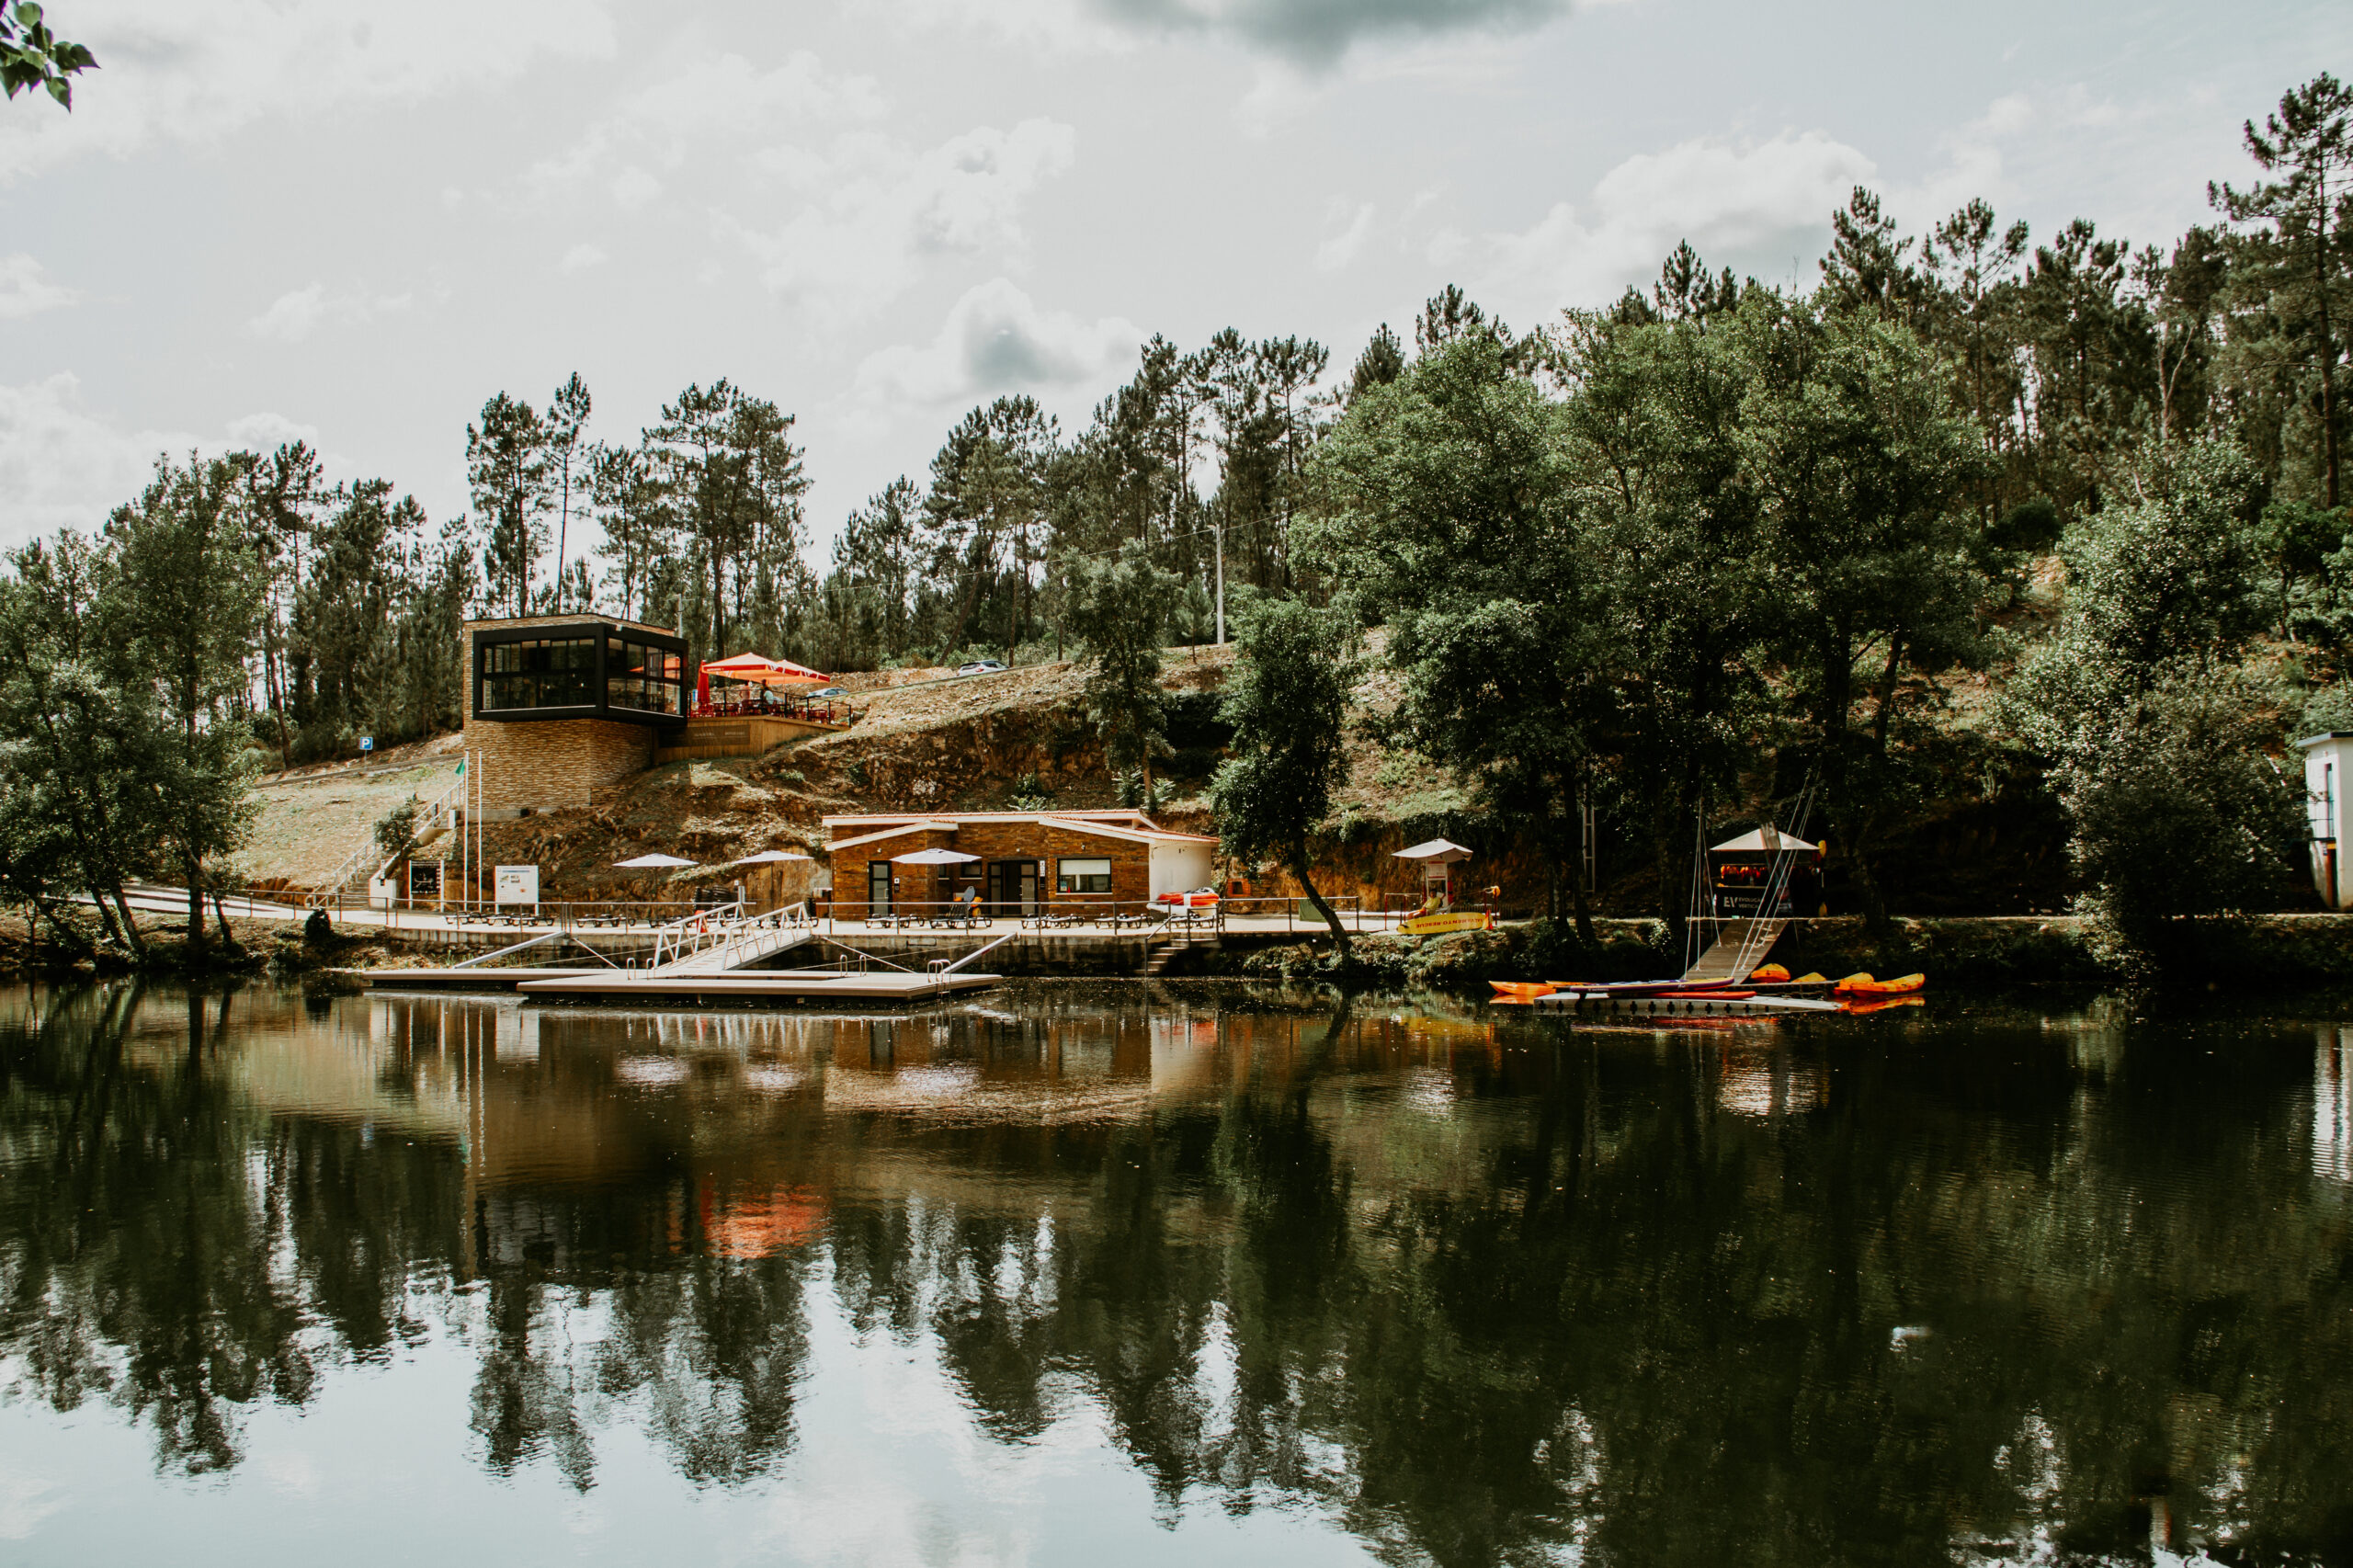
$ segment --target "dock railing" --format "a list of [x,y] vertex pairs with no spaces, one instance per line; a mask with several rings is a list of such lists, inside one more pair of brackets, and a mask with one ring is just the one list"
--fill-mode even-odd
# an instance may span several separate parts
[[[1188,933],[1222,936],[1231,931],[1282,931],[1311,937],[1329,929],[1310,901],[1302,897],[1252,896],[1222,899],[1212,905],[1192,907],[1154,901],[1041,899],[1028,906],[983,903],[898,900],[881,911],[855,900],[829,903],[822,917],[826,929],[975,932],[1010,927],[1045,933]],[[1327,901],[1350,933],[1389,930],[1413,911],[1368,908],[1357,894],[1332,895]]]

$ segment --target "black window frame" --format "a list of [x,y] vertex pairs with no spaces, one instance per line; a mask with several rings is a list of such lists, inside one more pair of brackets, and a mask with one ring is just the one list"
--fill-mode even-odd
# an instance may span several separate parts
[[[468,696],[470,717],[485,722],[521,722],[600,718],[658,728],[677,728],[688,722],[691,688],[686,672],[689,665],[685,639],[591,617],[576,620],[552,620],[537,625],[478,627],[471,632],[472,690]],[[486,650],[513,643],[577,642],[588,642],[593,651],[588,666],[587,691],[591,700],[584,703],[519,708],[486,707],[485,699],[491,676]],[[610,701],[610,679],[621,676],[618,668],[608,676],[608,648],[613,642],[636,644],[676,658],[679,676],[672,685],[678,710],[668,713]]]

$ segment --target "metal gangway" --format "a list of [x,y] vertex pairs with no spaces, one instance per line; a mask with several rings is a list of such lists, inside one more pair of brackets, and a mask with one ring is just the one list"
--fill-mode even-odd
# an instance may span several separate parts
[[1735,918],[1724,921],[1716,940],[1687,971],[1681,980],[1689,984],[1736,983],[1745,980],[1791,922],[1787,918]]
[[749,914],[742,903],[733,903],[699,911],[658,929],[654,952],[644,972],[659,975],[710,974],[748,968],[777,954],[818,939],[817,922],[803,903],[756,915]]

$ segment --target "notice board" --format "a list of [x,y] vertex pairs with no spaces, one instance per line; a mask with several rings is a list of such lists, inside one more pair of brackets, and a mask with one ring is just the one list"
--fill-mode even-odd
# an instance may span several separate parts
[[536,905],[539,902],[539,869],[536,865],[503,866],[495,867],[494,903],[498,905]]

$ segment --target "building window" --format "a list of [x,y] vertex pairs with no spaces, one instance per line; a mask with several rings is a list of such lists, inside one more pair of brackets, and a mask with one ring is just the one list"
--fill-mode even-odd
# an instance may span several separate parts
[[1056,891],[1061,893],[1108,893],[1112,891],[1111,862],[1107,858],[1065,858],[1058,860]]
[[493,642],[481,645],[478,661],[481,689],[477,708],[483,712],[558,708],[593,708],[597,701],[594,684],[597,646],[595,639],[551,639]]
[[682,712],[682,657],[675,653],[617,635],[608,639],[606,652],[606,704],[608,708],[669,715]]

